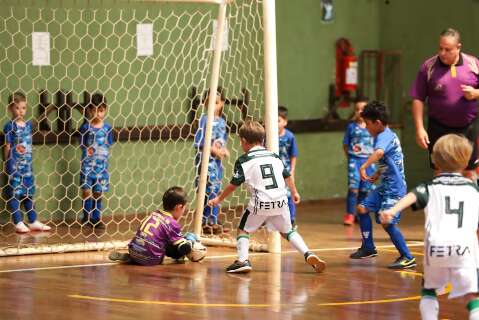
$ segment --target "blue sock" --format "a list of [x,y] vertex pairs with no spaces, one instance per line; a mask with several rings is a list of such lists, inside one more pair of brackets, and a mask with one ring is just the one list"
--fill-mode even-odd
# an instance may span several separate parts
[[359,203],[367,197],[368,193],[367,191],[359,191],[357,200],[358,202]]
[[94,205],[94,199],[90,197],[90,198],[85,199],[83,203],[83,217],[82,221],[86,222],[89,218],[91,213],[92,213]]
[[93,199],[93,201],[94,207],[92,212],[91,219],[90,219],[92,223],[96,223],[100,221],[101,215],[102,203],[102,199],[100,198],[96,198],[98,199]]
[[9,200],[8,201],[8,205],[11,211],[12,215],[12,219],[14,223],[15,224],[16,224],[22,221],[22,214],[20,210],[20,201],[13,196],[14,197]]
[[37,219],[37,214],[34,208],[34,206],[32,198],[28,197],[26,197],[23,201],[28,218],[29,223],[32,223],[36,221]]
[[407,246],[404,238],[402,234],[397,226],[393,224],[390,224],[385,227],[384,226],[385,231],[389,234],[391,240],[400,254],[408,259],[412,259],[413,257],[410,252]]
[[347,206],[346,210],[348,214],[356,214],[356,208],[358,200],[358,193],[356,192],[354,192],[350,189],[349,188],[347,195]]
[[362,238],[363,242],[362,246],[367,249],[374,249],[375,247],[373,240],[372,220],[368,212],[365,214],[358,214],[361,233]]

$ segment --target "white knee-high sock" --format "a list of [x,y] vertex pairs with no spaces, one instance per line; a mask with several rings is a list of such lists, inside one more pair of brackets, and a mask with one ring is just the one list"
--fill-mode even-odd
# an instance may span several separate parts
[[439,311],[439,305],[436,297],[434,296],[425,295],[421,297],[420,306],[420,311],[422,320],[436,320],[438,319]]
[[300,234],[295,231],[291,231],[293,232],[288,233],[286,237],[293,247],[303,255],[309,250],[308,246],[305,243],[303,239]]
[[469,311],[469,320],[479,320],[479,299],[473,299],[475,300],[471,300],[468,304],[467,307]]
[[237,237],[237,244],[238,260],[242,262],[248,260],[249,248],[249,236],[247,235],[241,235]]

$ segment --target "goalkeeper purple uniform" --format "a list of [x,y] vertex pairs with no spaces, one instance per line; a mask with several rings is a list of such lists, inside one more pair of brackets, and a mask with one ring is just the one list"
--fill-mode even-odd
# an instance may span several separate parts
[[180,224],[176,221],[170,213],[158,210],[145,219],[134,237],[129,244],[129,253],[132,259],[137,263],[143,265],[157,265],[162,263],[165,255],[167,255],[167,251],[171,246],[175,246],[186,240],[183,237]]

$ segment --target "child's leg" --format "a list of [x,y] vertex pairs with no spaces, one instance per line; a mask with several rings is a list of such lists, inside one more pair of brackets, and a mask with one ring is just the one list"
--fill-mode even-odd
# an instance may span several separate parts
[[389,234],[391,240],[402,257],[404,257],[408,259],[413,259],[413,257],[410,252],[407,246],[404,238],[398,227],[394,224],[384,224],[383,227],[385,231]]
[[467,308],[469,312],[469,320],[479,320],[479,298],[477,294],[471,294],[473,293],[466,295],[465,299],[469,300],[468,305],[467,303]]
[[288,204],[290,215],[290,219],[292,227],[293,226],[295,225],[296,207],[296,206],[291,196],[288,196]]
[[91,214],[90,221],[95,224],[99,222],[101,218],[102,200],[102,193],[100,192],[95,192],[93,193],[92,202],[93,202]]
[[347,198],[347,203],[346,210],[347,214],[353,215],[356,214],[356,208],[358,201],[358,189],[348,189]]
[[420,310],[422,320],[437,320],[439,313],[439,306],[438,301],[436,295],[436,291],[433,289],[427,289],[423,288],[421,293]]
[[13,222],[15,225],[22,221],[22,214],[20,210],[20,202],[13,194],[12,196],[8,201],[8,205],[10,209],[12,214],[12,218]]
[[28,218],[28,220],[30,224],[34,223],[37,219],[37,214],[34,208],[33,199],[30,197],[25,197],[22,201],[26,211]]
[[373,250],[375,249],[375,245],[373,239],[373,235],[372,222],[371,218],[369,214],[369,210],[362,205],[359,205],[357,208],[359,219],[360,228],[362,240],[362,247],[368,250]]
[[92,193],[90,189],[83,189],[82,191],[83,205],[83,215],[82,222],[84,223],[88,221],[91,214],[92,214],[94,206],[94,201],[92,197]]

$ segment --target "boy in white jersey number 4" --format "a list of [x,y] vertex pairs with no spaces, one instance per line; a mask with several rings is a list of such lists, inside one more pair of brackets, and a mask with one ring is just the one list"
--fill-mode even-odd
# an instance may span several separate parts
[[462,297],[467,303],[470,320],[479,320],[479,312],[478,285],[479,249],[477,233],[479,221],[479,192],[477,186],[470,180],[461,175],[467,165],[472,152],[472,147],[466,138],[451,133],[440,138],[433,147],[432,160],[440,173],[431,182],[419,185],[409,193],[390,209],[381,212],[381,221],[386,222],[392,220],[396,213],[412,205],[414,209],[424,209],[425,215],[425,238],[424,269],[422,295],[420,306],[422,320],[438,320],[439,312],[439,306],[435,291],[442,288],[450,282],[453,286],[448,298],[455,298]]
[[225,270],[229,273],[245,273],[251,271],[252,267],[248,259],[249,241],[249,234],[255,231],[264,224],[271,230],[278,230],[282,236],[290,242],[294,248],[304,255],[306,262],[313,267],[316,272],[322,272],[327,264],[312,253],[309,249],[300,235],[292,228],[288,206],[287,187],[289,187],[294,203],[300,203],[300,197],[290,173],[285,167],[280,157],[276,154],[267,150],[263,146],[265,131],[262,125],[255,121],[246,121],[239,130],[240,143],[245,154],[240,157],[235,163],[234,174],[229,185],[215,198],[207,202],[211,206],[217,205],[232,193],[241,183],[246,183],[247,188],[251,195],[247,208],[243,214],[238,229],[237,243],[238,259]]

